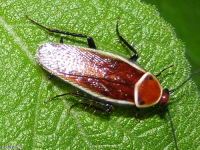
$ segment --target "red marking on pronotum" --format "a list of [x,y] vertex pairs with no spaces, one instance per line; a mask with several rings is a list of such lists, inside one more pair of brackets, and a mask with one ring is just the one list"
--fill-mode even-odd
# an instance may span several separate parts
[[[63,44],[63,37],[61,37],[59,44],[47,43],[40,46],[37,51],[36,58],[39,63],[45,70],[69,83],[78,88],[88,93],[97,98],[101,99],[101,102],[92,99],[88,99],[94,103],[106,104],[106,110],[97,107],[93,105],[89,105],[94,108],[101,111],[108,112],[111,110],[111,103],[127,104],[131,105],[135,105],[139,108],[149,107],[158,104],[165,105],[168,101],[170,92],[172,93],[182,86],[196,74],[200,71],[198,70],[175,89],[169,91],[168,89],[163,89],[156,77],[151,73],[145,70],[135,63],[138,58],[137,51],[119,34],[118,27],[118,22],[116,26],[116,31],[119,38],[134,54],[129,60],[117,55],[107,52],[99,50],[96,50],[96,46],[92,37],[85,35],[67,32],[48,28],[32,20],[27,16],[26,16],[30,21],[39,26],[51,32],[78,37],[82,37],[87,39],[88,44],[89,48]],[[73,93],[68,93],[66,94],[58,95],[50,99],[46,102],[60,96],[66,95],[68,94],[80,97],[86,99],[86,97]],[[177,149],[177,145],[175,135],[173,130],[175,143]],[[86,103],[78,103],[84,105]],[[172,121],[170,120],[172,128]]]

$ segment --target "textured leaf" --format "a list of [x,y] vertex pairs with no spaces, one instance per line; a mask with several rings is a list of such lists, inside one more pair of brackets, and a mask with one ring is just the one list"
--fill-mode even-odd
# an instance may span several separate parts
[[[112,114],[104,114],[97,112],[94,116],[91,109],[83,110],[83,107],[74,107],[70,115],[66,114],[70,106],[80,100],[71,96],[64,97],[46,104],[42,103],[47,99],[56,95],[68,92],[76,92],[75,88],[56,78],[48,81],[48,73],[43,70],[35,61],[34,56],[38,45],[47,42],[59,42],[59,35],[51,34],[32,24],[23,16],[27,15],[38,22],[49,27],[89,35],[93,37],[98,48],[103,50],[112,52],[123,56],[129,58],[131,54],[123,47],[116,37],[115,28],[117,18],[120,17],[119,29],[124,38],[135,46],[138,51],[140,57],[138,63],[146,69],[156,74],[163,69],[172,64],[175,66],[162,73],[159,79],[164,88],[174,89],[190,75],[189,65],[184,56],[184,47],[181,41],[176,38],[171,26],[161,19],[153,7],[136,1],[120,0],[103,1],[99,2],[94,0],[90,1],[30,1],[32,2],[23,1],[13,1],[1,2],[0,19],[1,48],[0,55],[1,74],[0,123],[0,146],[17,146],[26,149],[139,149],[174,149],[174,142],[169,121],[168,115],[156,107],[141,110],[138,115],[140,122],[135,119],[135,110],[133,107],[121,106],[116,106]],[[199,138],[198,132],[199,128],[198,110],[199,102],[199,96],[193,82],[189,81],[186,85],[171,95],[169,107],[173,121],[178,145],[180,149],[197,149]],[[85,39],[68,37],[64,42],[70,44],[87,46]]]

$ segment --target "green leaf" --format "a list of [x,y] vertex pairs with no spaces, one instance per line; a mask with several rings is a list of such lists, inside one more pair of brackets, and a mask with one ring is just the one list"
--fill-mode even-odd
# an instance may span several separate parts
[[[48,27],[78,33],[89,35],[93,37],[98,48],[103,50],[112,52],[123,56],[129,58],[131,54],[121,44],[116,36],[115,29],[117,17],[120,17],[119,30],[123,37],[137,49],[140,57],[138,63],[147,70],[155,74],[159,73],[163,69],[173,64],[175,66],[162,73],[159,79],[164,88],[172,89],[176,87],[186,79],[190,74],[188,61],[184,58],[184,48],[183,43],[176,38],[172,27],[160,18],[154,7],[147,5],[135,0],[129,1],[128,0],[92,1],[30,1],[12,1],[2,2],[0,11],[1,57],[0,63],[1,67],[1,81],[0,88],[1,92],[0,103],[0,147],[12,146],[27,149],[139,149],[174,149],[175,147],[168,114],[156,107],[142,109],[138,114],[139,122],[134,118],[135,114],[135,107],[117,106],[110,115],[97,112],[94,116],[91,109],[82,110],[84,108],[78,106],[73,108],[70,115],[67,114],[69,107],[80,99],[71,96],[67,96],[51,102],[44,104],[44,100],[63,93],[76,91],[75,88],[56,78],[48,81],[48,73],[41,68],[36,62],[34,58],[38,45],[47,42],[59,42],[59,35],[50,34],[27,20],[24,16],[27,15],[38,22]],[[169,105],[179,149],[197,149],[199,138],[198,132],[199,128],[198,110],[199,102],[199,95],[193,82],[189,81],[186,85],[182,87],[171,95]],[[86,40],[82,39],[70,37],[63,42],[70,44],[87,46]]]

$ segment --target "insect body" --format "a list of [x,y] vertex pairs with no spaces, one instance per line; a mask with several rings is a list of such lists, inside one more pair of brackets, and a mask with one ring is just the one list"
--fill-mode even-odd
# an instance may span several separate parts
[[88,36],[80,34],[70,33],[65,31],[61,31],[47,28],[39,24],[27,17],[31,21],[35,24],[49,31],[73,36],[86,38],[88,42],[89,48],[81,47],[70,45],[63,44],[63,38],[62,36],[59,44],[48,43],[41,45],[38,49],[36,56],[37,60],[42,67],[52,74],[58,77],[80,89],[104,101],[109,104],[112,103],[126,104],[135,105],[139,108],[148,107],[154,105],[158,103],[165,103],[168,101],[169,93],[168,89],[163,89],[158,81],[155,76],[151,73],[146,71],[135,63],[138,57],[137,51],[130,45],[126,41],[119,33],[117,23],[116,31],[119,38],[130,50],[134,52],[134,55],[128,60],[120,56],[104,51],[96,50],[96,46],[92,38]]
[[57,44],[47,43],[40,46],[37,52],[36,57],[38,61],[41,66],[52,74],[64,80],[86,92],[94,96],[104,100],[108,102],[112,102],[116,103],[136,105],[138,107],[147,107],[155,104],[162,100],[162,96],[163,92],[162,88],[160,84],[155,77],[151,73],[147,72],[137,65],[117,55],[89,48],[80,47],[62,44]]
[[[118,21],[116,27],[116,32],[119,38],[134,54],[129,60],[122,57],[105,51],[97,50],[93,38],[86,35],[79,34],[53,29],[48,28],[38,23],[26,16],[26,18],[35,24],[51,32],[78,37],[86,38],[88,43],[89,48],[63,44],[63,36],[58,44],[48,43],[44,44],[39,47],[36,55],[36,59],[42,67],[53,75],[58,77],[80,89],[104,101],[104,103],[109,105],[112,103],[135,105],[139,108],[142,108],[152,106],[156,104],[165,105],[168,101],[169,95],[178,89],[182,86],[195,75],[200,71],[200,69],[195,72],[187,79],[175,89],[169,91],[168,89],[163,89],[156,77],[162,72],[168,68],[162,70],[159,74],[155,76],[151,73],[146,71],[138,65],[137,65],[136,61],[138,58],[138,54],[136,50],[121,36],[118,30]],[[66,94],[58,95],[48,100],[51,100],[57,97],[69,94],[72,95],[85,98],[77,94],[68,93]],[[97,102],[95,101],[91,100],[93,102]]]

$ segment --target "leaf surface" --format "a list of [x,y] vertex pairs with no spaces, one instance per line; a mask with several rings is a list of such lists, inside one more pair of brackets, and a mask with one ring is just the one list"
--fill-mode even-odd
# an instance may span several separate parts
[[[137,62],[147,70],[155,74],[159,73],[163,69],[173,64],[175,66],[162,73],[159,79],[164,88],[172,89],[176,87],[187,78],[190,74],[189,64],[184,55],[184,46],[182,42],[177,39],[172,27],[160,18],[154,7],[142,3],[136,0],[128,1],[129,0],[94,1],[65,1],[61,0],[57,1],[20,1],[12,1],[2,2],[1,8],[0,27],[1,40],[0,63],[1,83],[0,88],[1,92],[0,105],[0,145],[7,146],[23,147],[25,149],[137,149],[174,149],[174,142],[169,121],[168,115],[156,107],[143,109],[138,113],[139,122],[134,118],[136,110],[132,107],[122,106],[115,106],[114,111],[110,115],[97,112],[94,116],[91,109],[83,110],[83,107],[73,107],[70,115],[66,114],[70,106],[80,100],[71,96],[62,97],[45,105],[43,101],[56,95],[68,92],[78,92],[75,88],[54,77],[52,80],[48,80],[48,73],[43,70],[36,62],[34,58],[38,45],[48,42],[59,42],[59,35],[54,34],[50,34],[27,20],[24,16],[27,15],[36,21],[48,27],[88,35],[93,37],[99,49],[115,53],[124,57],[129,58],[131,55],[118,40],[115,31],[116,22],[118,17],[120,17],[119,28],[120,32],[124,38],[136,48],[140,57]],[[189,81],[186,85],[171,95],[169,107],[173,121],[178,145],[180,149],[197,149],[199,138],[198,132],[199,128],[198,110],[199,102],[199,96],[196,88],[193,82]],[[68,44],[87,46],[86,40],[67,36],[64,42]]]

